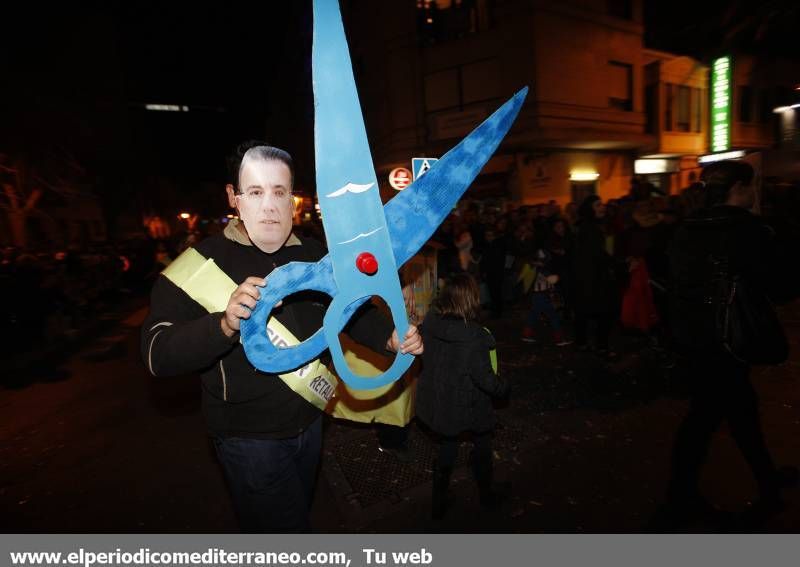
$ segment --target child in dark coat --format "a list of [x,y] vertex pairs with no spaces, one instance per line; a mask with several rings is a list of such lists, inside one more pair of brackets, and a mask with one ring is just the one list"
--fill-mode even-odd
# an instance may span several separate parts
[[507,396],[508,384],[500,379],[493,367],[492,358],[495,342],[491,334],[476,321],[480,308],[479,286],[470,274],[460,273],[453,276],[443,289],[421,327],[425,346],[422,370],[418,383],[416,398],[416,415],[442,438],[439,454],[434,466],[432,511],[434,518],[441,518],[445,513],[447,488],[457,455],[459,435],[464,432],[472,433],[473,449],[470,460],[479,491],[482,507],[492,507],[499,501],[499,493],[493,488],[491,436],[495,423],[491,398]]

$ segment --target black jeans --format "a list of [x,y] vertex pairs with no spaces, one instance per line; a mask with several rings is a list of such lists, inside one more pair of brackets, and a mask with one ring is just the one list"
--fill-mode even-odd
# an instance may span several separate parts
[[316,473],[321,451],[322,431],[322,417],[318,417],[303,433],[295,437],[275,440],[230,437],[226,438],[216,437],[214,443],[219,460],[223,468],[241,530],[246,533],[311,532],[308,514],[311,506]]
[[757,395],[750,381],[750,367],[737,361],[728,355],[720,354],[693,358],[689,361],[688,374],[690,397],[689,412],[678,429],[674,443],[669,498],[676,500],[699,497],[698,484],[701,468],[706,461],[713,433],[718,429],[723,420],[727,421],[732,436],[751,469],[758,484],[762,497],[777,497],[776,469],[765,443],[760,422]]
[[[440,441],[440,446],[437,464],[439,467],[452,469],[456,461],[458,449],[458,436],[441,436]],[[491,439],[491,432],[472,433],[473,450],[470,457],[472,461],[492,458]]]

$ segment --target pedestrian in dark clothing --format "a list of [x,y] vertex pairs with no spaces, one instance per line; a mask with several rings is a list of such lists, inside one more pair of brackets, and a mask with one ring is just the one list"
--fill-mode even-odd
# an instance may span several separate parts
[[482,507],[492,507],[497,504],[503,491],[493,484],[493,458],[491,446],[491,436],[495,421],[491,398],[504,397],[508,392],[507,383],[498,376],[491,360],[491,353],[496,345],[491,334],[476,321],[480,310],[478,285],[473,277],[467,274],[456,274],[447,282],[421,327],[425,344],[422,372],[417,386],[416,415],[441,437],[440,449],[434,466],[432,512],[434,518],[442,518],[446,507],[446,493],[457,455],[458,435],[467,432],[472,434],[473,448],[470,459],[472,470],[478,486]]
[[485,235],[486,241],[480,263],[482,281],[486,283],[489,293],[491,314],[497,318],[502,316],[504,301],[503,290],[506,262],[506,257],[509,251],[508,236],[506,232],[507,222],[504,218],[495,223],[494,229],[486,230]]
[[605,354],[609,353],[609,334],[618,302],[613,260],[606,249],[605,235],[600,225],[605,215],[605,208],[600,198],[595,195],[589,195],[581,204],[578,211],[579,219],[575,241],[573,259],[573,275],[572,296],[575,312],[575,339],[579,348],[586,348],[588,344],[588,329],[590,321],[594,320],[597,324],[596,335],[596,346],[601,353]]
[[701,496],[698,484],[701,469],[707,457],[712,436],[723,421],[727,421],[731,434],[751,469],[758,485],[760,500],[749,509],[746,518],[757,523],[783,509],[781,486],[796,481],[797,469],[788,468],[778,471],[766,446],[761,427],[756,393],[750,381],[750,365],[716,343],[717,330],[714,313],[708,306],[714,293],[716,277],[713,265],[721,261],[754,293],[769,293],[769,283],[777,277],[771,230],[749,211],[754,202],[753,169],[744,162],[722,161],[707,167],[703,173],[707,206],[689,217],[677,231],[670,250],[671,294],[670,299],[672,334],[675,345],[688,359],[688,383],[690,390],[690,408],[676,435],[673,452],[672,473],[664,512],[666,521],[679,524],[696,515],[707,513],[713,509]]
[[480,220],[478,216],[478,205],[474,203],[468,207],[463,216],[465,227],[469,232],[473,247],[474,255],[480,256],[486,243],[485,236],[486,226]]
[[444,278],[453,272],[460,270],[458,249],[455,244],[456,237],[455,230],[458,224],[452,215],[446,218],[434,234],[431,240],[442,247],[438,249],[437,256],[437,274],[439,278]]
[[574,237],[567,221],[562,218],[557,218],[552,224],[547,243],[547,250],[551,256],[551,265],[552,273],[558,276],[558,281],[556,285],[556,290],[560,297],[563,311],[565,317],[571,317],[572,305],[570,296],[572,277],[572,259],[574,244]]

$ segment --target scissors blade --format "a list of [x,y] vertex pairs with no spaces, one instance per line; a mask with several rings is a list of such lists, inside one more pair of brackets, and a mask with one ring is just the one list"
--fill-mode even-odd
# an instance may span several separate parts
[[348,285],[340,279],[353,271],[352,250],[336,245],[349,243],[357,235],[375,234],[368,242],[384,249],[387,257],[391,249],[376,176],[352,68],[348,46],[339,9],[339,0],[313,0],[314,24],[312,50],[312,75],[314,95],[314,133],[317,191],[323,224],[328,242],[337,283],[344,288]]
[[[449,213],[496,149],[515,119],[527,93],[527,89],[523,89],[514,96],[462,141],[444,156],[423,176],[384,206],[393,254],[399,267],[420,249]],[[336,295],[331,255],[327,255],[313,265],[289,265],[278,268],[278,272],[291,271],[291,284],[279,290],[268,285],[253,316],[242,322],[243,340],[248,357],[255,366],[264,372],[284,372],[319,354],[327,345],[321,333],[317,333],[300,348],[289,349],[293,354],[283,351],[279,353],[261,337],[270,310],[260,311],[262,302],[271,307],[283,295],[303,289],[315,289]],[[350,305],[337,325],[338,332],[367,298]]]
[[457,145],[434,164],[429,171],[383,206],[396,263],[398,268],[409,259],[426,243],[450,212],[497,148],[516,118],[528,92],[527,86],[519,91]]

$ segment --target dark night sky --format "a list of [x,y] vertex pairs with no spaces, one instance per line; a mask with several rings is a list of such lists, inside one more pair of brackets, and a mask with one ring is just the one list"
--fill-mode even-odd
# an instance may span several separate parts
[[713,0],[709,1],[693,0],[645,0],[645,42],[648,47],[690,55],[706,61],[721,54],[739,50],[771,57],[781,57],[800,58],[800,42],[796,40],[800,21],[800,3],[795,0]]
[[[137,133],[151,141],[154,136],[161,156],[154,156],[162,168],[167,167],[162,156],[169,147],[183,146],[182,157],[170,165],[178,170],[203,169],[206,177],[219,175],[219,171],[207,169],[214,164],[221,168],[222,157],[235,142],[248,138],[263,138],[268,125],[274,123],[276,110],[282,107],[282,101],[299,87],[302,63],[297,61],[300,46],[293,45],[293,36],[303,25],[303,2],[270,2],[222,4],[201,11],[184,9],[173,4],[128,7],[115,13],[121,66],[124,70],[125,93],[128,101],[134,103],[154,102],[187,105],[193,110],[188,113],[139,113],[148,124]],[[269,135],[272,144],[288,146],[296,142],[271,127]]]
[[[88,169],[105,179],[99,192],[116,195],[126,183],[133,194],[153,176],[170,177],[181,191],[192,192],[203,181],[224,181],[224,156],[233,144],[246,138],[267,138],[269,142],[290,149],[299,164],[298,181],[301,186],[313,182],[312,111],[310,76],[311,0],[271,1],[248,3],[222,3],[198,9],[199,4],[164,2],[110,3],[21,7],[4,12],[5,27],[0,39],[5,76],[0,94],[0,152],[59,145],[70,149]],[[732,46],[797,57],[798,2],[786,0],[711,2],[673,0],[645,2],[648,46],[708,58]],[[129,105],[150,102],[190,105],[190,113],[145,112]]]
[[[238,140],[266,137],[267,125],[286,122],[285,115],[273,120],[276,111],[300,89],[305,50],[295,44],[295,35],[310,43],[310,2],[270,2],[223,4],[199,10],[195,5],[168,3],[96,3],[92,6],[17,7],[6,14],[6,22],[15,22],[0,34],[0,52],[4,53],[4,86],[0,91],[0,152],[44,152],[56,147],[66,147],[89,169],[112,178],[117,192],[121,174],[134,187],[149,183],[153,176],[169,177],[181,191],[190,191],[202,181],[224,181],[224,156]],[[189,105],[189,113],[148,112],[136,106],[145,103]],[[296,143],[293,128],[271,129],[269,142],[290,147]],[[307,39],[298,32],[307,27]]]

